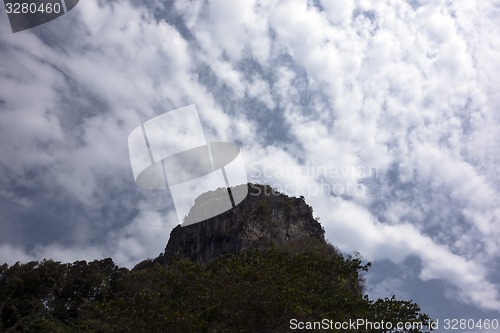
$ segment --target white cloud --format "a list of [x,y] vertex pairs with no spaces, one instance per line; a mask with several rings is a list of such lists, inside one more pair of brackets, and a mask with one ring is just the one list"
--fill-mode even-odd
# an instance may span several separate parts
[[130,224],[119,230],[110,233],[110,244],[112,244],[112,248],[108,250],[117,263],[128,267],[132,267],[141,261],[148,258],[155,258],[166,246],[165,238],[178,223],[177,218],[174,211],[164,216],[157,211],[151,210],[143,210]]
[[488,280],[488,270],[480,263],[465,259],[455,254],[447,247],[436,243],[429,237],[420,233],[415,227],[409,224],[401,224],[393,226],[381,224],[367,211],[354,204],[340,200],[334,200],[329,204],[323,204],[319,201],[312,204],[322,217],[322,221],[328,221],[325,227],[330,240],[342,249],[349,251],[360,251],[367,260],[381,260],[388,259],[397,264],[402,262],[411,256],[415,256],[421,259],[422,269],[419,276],[425,281],[432,279],[440,279],[452,284],[454,297],[466,302],[470,302],[485,309],[496,310],[500,309],[500,303],[497,286]]
[[6,263],[11,265],[17,262],[26,262],[30,261],[35,260],[35,257],[28,254],[24,251],[21,247],[6,243],[0,245],[0,260],[2,263]]
[[378,298],[382,298],[390,297],[395,294],[398,298],[404,299],[408,299],[412,298],[404,291],[404,283],[402,279],[396,278],[388,278],[373,286],[370,292],[372,296]]
[[354,0],[342,0],[340,1],[322,1],[321,4],[325,9],[327,17],[331,23],[335,24],[339,24],[344,26],[349,23],[352,18],[354,7]]
[[178,222],[174,211],[163,215],[148,204],[140,201],[141,212],[128,224],[116,230],[111,230],[106,234],[105,243],[97,244],[89,244],[85,242],[68,246],[56,241],[48,244],[38,244],[31,250],[11,244],[0,244],[0,262],[12,264],[18,261],[24,262],[36,260],[41,261],[49,258],[63,262],[73,262],[79,260],[89,261],[111,257],[117,265],[131,268],[144,259],[155,257],[164,250],[166,237]]
[[267,7],[261,1],[249,1],[241,0],[228,2],[220,0],[215,0],[205,4],[203,11],[188,12],[185,14],[193,16],[198,15],[196,24],[192,23],[191,27],[197,37],[201,37],[202,45],[204,49],[208,49],[212,58],[216,53],[218,57],[220,52],[215,53],[209,51],[216,47],[227,54],[231,60],[236,61],[240,60],[246,47],[251,51],[253,56],[257,58],[260,62],[266,62],[270,49],[270,41],[268,36],[267,15]]

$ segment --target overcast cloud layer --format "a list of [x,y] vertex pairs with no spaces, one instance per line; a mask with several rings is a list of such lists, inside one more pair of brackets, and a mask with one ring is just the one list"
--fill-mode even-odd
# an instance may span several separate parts
[[[158,114],[195,103],[209,139],[233,141],[241,145],[250,181],[266,182],[291,195],[304,195],[325,228],[328,240],[345,252],[359,251],[365,258],[389,267],[367,282],[373,295],[383,297],[398,293],[427,304],[439,304],[433,313],[446,314],[444,307],[473,316],[500,312],[500,168],[500,112],[500,3],[496,1],[380,1],[346,0],[330,2],[289,1],[273,4],[257,1],[130,2],[124,1],[101,2],[86,0],[61,18],[28,31],[14,34],[7,30],[5,13],[0,19],[3,26],[0,37],[0,263],[54,258],[63,261],[112,257],[118,264],[130,267],[145,258],[157,256],[165,246],[170,231],[178,222],[168,192],[140,190],[134,183],[127,148],[127,137],[134,128]],[[426,295],[425,288],[435,288],[438,292]]]

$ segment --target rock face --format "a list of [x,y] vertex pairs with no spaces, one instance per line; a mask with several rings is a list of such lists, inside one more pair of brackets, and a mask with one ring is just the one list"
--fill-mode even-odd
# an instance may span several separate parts
[[[318,221],[313,218],[312,208],[306,204],[303,197],[297,198],[284,195],[275,191],[268,185],[247,184],[237,186],[231,189],[233,193],[242,190],[242,186],[248,186],[248,196],[237,206],[226,212],[198,223],[193,224],[182,227],[179,225],[173,229],[164,253],[157,259],[161,262],[168,263],[173,256],[182,256],[199,263],[206,263],[221,255],[237,253],[252,248],[257,248],[261,249],[275,245],[280,246],[290,242],[307,239],[316,239],[325,244],[324,230]],[[219,189],[204,194],[197,199],[190,213],[198,213],[206,207],[210,206],[211,200],[217,200],[217,191],[225,191],[225,189]]]

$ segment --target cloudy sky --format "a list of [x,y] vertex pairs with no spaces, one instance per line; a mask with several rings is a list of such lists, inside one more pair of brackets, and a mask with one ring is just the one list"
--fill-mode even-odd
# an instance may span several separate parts
[[324,226],[328,240],[346,253],[357,251],[373,263],[367,286],[370,296],[412,299],[435,318],[500,318],[500,150],[497,145],[500,140],[500,1],[389,0],[285,1],[149,1],[130,0],[102,1],[86,0],[62,17],[33,29],[13,34],[2,8],[0,22],[0,263],[53,258],[62,261],[111,257],[120,265],[130,267],[145,258],[155,257],[164,249],[170,230],[179,223],[168,191],[141,190],[134,184],[127,144],[128,134],[141,123],[170,110],[195,104],[209,139],[234,142],[241,147],[249,181],[268,183],[291,195],[304,195]]

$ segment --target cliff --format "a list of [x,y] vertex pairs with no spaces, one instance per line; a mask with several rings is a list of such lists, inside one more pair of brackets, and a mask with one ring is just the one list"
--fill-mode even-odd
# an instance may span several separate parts
[[[173,229],[164,252],[157,260],[167,264],[173,256],[179,256],[184,257],[199,263],[208,263],[218,256],[228,254],[234,254],[248,249],[255,248],[261,249],[273,246],[281,246],[298,241],[312,239],[325,244],[324,231],[318,221],[314,219],[312,208],[305,202],[303,197],[297,198],[288,196],[275,191],[268,185],[246,184],[231,188],[232,193],[236,193],[242,190],[244,186],[248,186],[248,195],[239,205],[226,212],[198,223],[193,224],[182,227],[179,225]],[[196,201],[187,218],[192,214],[198,214],[211,205],[225,189],[219,189],[201,195]]]

